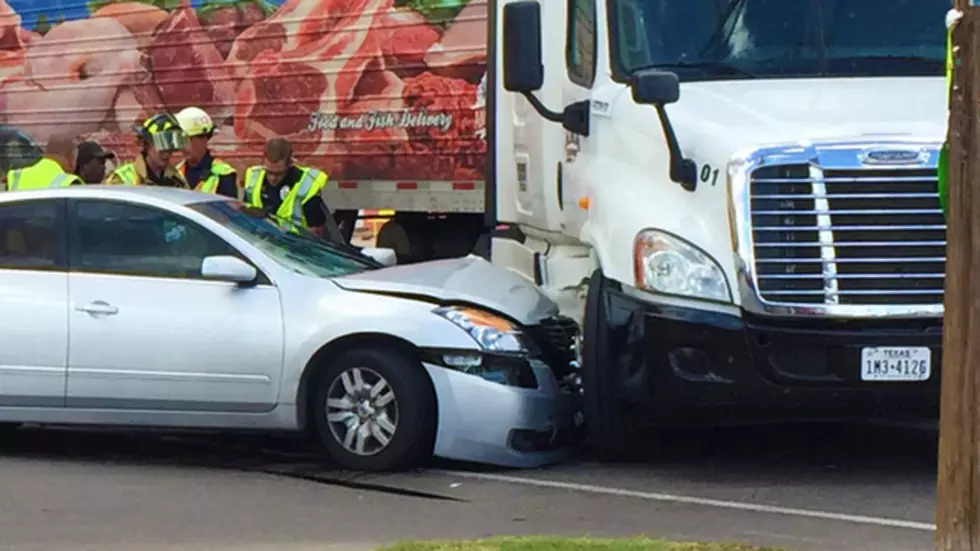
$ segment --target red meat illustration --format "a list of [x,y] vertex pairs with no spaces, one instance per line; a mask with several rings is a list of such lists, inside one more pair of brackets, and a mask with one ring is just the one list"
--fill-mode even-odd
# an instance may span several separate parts
[[[21,16],[0,0],[0,116],[43,143],[52,132],[70,130],[114,150],[123,162],[139,154],[132,127],[151,114],[195,105],[208,111],[219,125],[212,145],[217,154],[240,169],[260,162],[264,140],[279,135],[292,141],[297,160],[329,171],[332,180],[482,180],[486,147],[478,128],[477,84],[485,74],[486,0],[471,0],[448,25],[430,22],[423,14],[407,7],[393,7],[394,0],[285,0],[269,17],[261,0],[209,3],[196,11],[184,0],[172,11],[135,0],[113,0],[95,9],[89,18],[77,19],[34,30],[24,28]],[[58,78],[59,87],[46,89],[33,82],[43,77],[45,83]],[[77,116],[58,116],[68,105]],[[46,13],[46,20],[55,21],[59,14]]]
[[380,57],[371,63],[355,89],[356,101],[339,113],[338,120],[347,123],[336,131],[337,146],[343,148],[343,174],[345,178],[362,179],[388,179],[397,178],[397,171],[400,167],[394,162],[399,146],[409,139],[406,129],[399,125],[404,107],[403,97],[404,83],[392,72],[386,70]]
[[224,59],[200,23],[188,0],[183,0],[181,6],[157,27],[155,35],[148,49],[153,74],[164,105],[168,110],[175,112],[187,106],[197,106],[207,110],[214,119],[221,121],[232,115],[235,91],[234,78]]
[[[299,15],[297,8],[282,16],[287,34],[283,48],[279,51],[267,49],[258,54],[251,63],[238,91],[235,127],[237,136],[246,143],[263,141],[272,136],[284,136],[291,140],[298,157],[336,153],[334,138],[336,129],[332,124],[330,115],[343,112],[353,100],[354,91],[366,68],[380,54],[380,42],[377,33],[378,19],[390,6],[390,0],[359,0],[344,2],[336,0],[296,2],[298,6],[306,9],[305,18],[298,21],[290,19]],[[279,11],[270,21],[272,26],[283,12]]]
[[427,51],[442,37],[435,27],[431,25],[418,13],[410,10],[394,9],[383,17],[381,21],[382,27],[381,31],[386,35],[382,45],[382,51],[385,57],[385,61],[390,70],[402,78],[419,74],[426,69],[425,56]]
[[223,58],[227,58],[238,35],[257,23],[265,19],[265,14],[257,3],[247,2],[215,8],[198,15],[201,24],[205,29]]

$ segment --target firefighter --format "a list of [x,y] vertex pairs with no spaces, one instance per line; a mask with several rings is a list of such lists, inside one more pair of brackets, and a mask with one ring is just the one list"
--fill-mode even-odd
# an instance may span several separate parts
[[205,111],[196,107],[187,107],[176,114],[175,118],[189,139],[185,150],[185,160],[178,163],[177,168],[189,185],[195,190],[206,193],[214,193],[238,199],[237,173],[232,166],[213,157],[209,149],[209,141],[214,133],[214,123]]
[[8,171],[7,178],[7,190],[11,191],[61,187],[83,183],[80,178],[71,172],[74,168],[76,152],[76,146],[72,137],[62,136],[52,136],[45,148],[45,156],[29,167]]
[[137,185],[152,185],[170,187],[190,188],[172,162],[173,153],[183,150],[187,140],[176,119],[171,115],[164,113],[147,118],[135,131],[141,143],[142,149],[141,154],[135,161],[121,165],[112,172],[106,180],[106,184]]
[[250,167],[244,174],[244,202],[251,207],[261,209],[275,216],[285,228],[295,232],[297,227],[306,229],[319,236],[343,242],[335,221],[319,194],[329,179],[327,174],[315,168],[298,165],[293,162],[291,143],[282,138],[277,137],[268,139],[265,146],[263,165]]

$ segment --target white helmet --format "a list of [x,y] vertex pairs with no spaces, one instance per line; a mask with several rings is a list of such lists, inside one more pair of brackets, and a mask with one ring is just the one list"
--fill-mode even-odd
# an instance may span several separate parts
[[205,135],[209,136],[213,133],[214,127],[213,121],[210,117],[204,110],[197,107],[187,107],[178,112],[175,117],[184,133],[189,137],[200,136]]

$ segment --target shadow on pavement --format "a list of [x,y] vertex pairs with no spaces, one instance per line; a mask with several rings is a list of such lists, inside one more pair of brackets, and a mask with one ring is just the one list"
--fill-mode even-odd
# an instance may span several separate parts
[[[857,425],[825,424],[821,425],[796,425],[673,431],[662,434],[653,460],[632,467],[662,469],[708,476],[717,469],[724,469],[726,477],[740,474],[764,473],[769,477],[798,476],[803,472],[838,470],[857,475],[863,472],[881,474],[934,473],[936,464],[937,435],[933,429]],[[268,467],[306,466],[317,465],[324,471],[335,470],[311,443],[302,437],[287,435],[218,434],[202,432],[164,432],[117,429],[36,428],[26,427],[0,437],[0,456],[41,457],[46,459],[264,470]],[[445,469],[461,469],[488,472],[506,472],[510,470],[479,465],[435,460],[432,466]],[[560,469],[572,465],[593,464],[585,448],[573,461],[544,469]]]

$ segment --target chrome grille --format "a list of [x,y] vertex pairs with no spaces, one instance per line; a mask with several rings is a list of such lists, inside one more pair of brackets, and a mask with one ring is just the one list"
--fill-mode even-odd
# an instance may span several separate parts
[[760,297],[768,303],[799,304],[884,305],[936,305],[942,303],[945,265],[945,224],[938,201],[935,168],[858,168],[838,169],[803,163],[759,168],[751,173],[749,185],[753,248],[757,289]]

